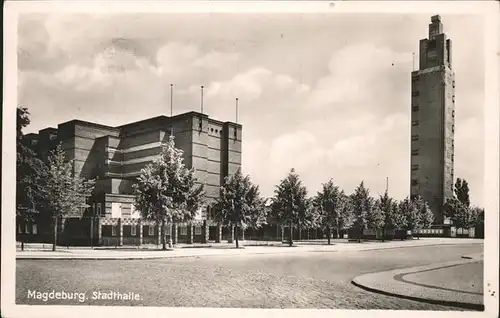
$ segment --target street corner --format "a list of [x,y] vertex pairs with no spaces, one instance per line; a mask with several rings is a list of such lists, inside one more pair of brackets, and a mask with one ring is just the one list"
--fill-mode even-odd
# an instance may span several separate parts
[[471,310],[484,310],[482,285],[483,280],[481,268],[483,267],[482,254],[463,255],[460,260],[415,267],[378,272],[357,276],[351,281],[353,285],[368,291],[385,295],[417,301],[461,308]]

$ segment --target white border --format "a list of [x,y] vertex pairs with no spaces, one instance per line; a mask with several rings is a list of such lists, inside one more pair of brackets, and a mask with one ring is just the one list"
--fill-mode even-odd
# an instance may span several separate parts
[[[321,1],[277,1],[273,2],[255,1],[240,2],[232,1],[148,1],[146,6],[145,2],[129,1],[70,1],[58,2],[23,1],[21,2],[5,2],[4,7],[4,88],[2,170],[2,262],[1,280],[2,288],[1,310],[4,317],[65,317],[69,314],[73,317],[86,317],[91,315],[133,317],[140,316],[177,316],[181,315],[206,316],[232,316],[237,315],[241,318],[252,316],[273,317],[301,317],[307,315],[318,317],[329,317],[333,314],[338,317],[346,317],[356,314],[366,317],[385,317],[389,316],[418,317],[424,316],[434,317],[446,315],[453,317],[498,317],[498,270],[499,160],[499,77],[498,57],[500,52],[498,43],[499,35],[498,13],[499,5],[493,1],[390,1],[386,2],[366,1],[343,1],[339,2]],[[485,124],[485,174],[484,185],[486,218],[485,235],[485,312],[453,312],[361,310],[296,310],[181,308],[147,307],[115,307],[108,306],[98,307],[76,306],[27,306],[15,305],[15,243],[15,186],[15,140],[15,105],[17,105],[17,22],[18,14],[24,12],[75,12],[100,13],[175,12],[192,12],[239,12],[319,13],[420,13],[432,15],[437,14],[478,14],[483,16],[485,35],[485,65],[486,75]],[[495,297],[490,296],[489,291],[495,291]]]

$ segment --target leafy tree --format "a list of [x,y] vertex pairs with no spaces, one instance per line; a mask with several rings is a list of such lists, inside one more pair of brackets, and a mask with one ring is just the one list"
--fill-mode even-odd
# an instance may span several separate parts
[[418,209],[416,205],[412,200],[407,197],[407,198],[400,202],[399,207],[400,212],[404,217],[404,229],[413,233],[414,230],[419,227],[420,217]]
[[298,224],[312,218],[307,214],[311,212],[309,204],[311,202],[306,198],[307,192],[295,170],[292,168],[286,178],[282,180],[275,190],[274,204],[273,209],[277,215],[279,220],[284,223],[289,225],[290,229],[289,245],[293,246],[293,225]]
[[95,184],[94,180],[86,180],[78,176],[73,173],[73,161],[67,161],[61,145],[58,145],[55,150],[51,151],[48,160],[48,164],[44,172],[43,195],[43,203],[45,210],[49,212],[53,222],[54,239],[52,251],[56,250],[58,226],[58,220],[66,216],[81,216],[84,208],[89,207],[86,203],[88,197],[92,194]]
[[388,228],[393,228],[395,227],[394,220],[396,209],[395,211],[394,205],[395,201],[391,198],[388,196],[388,192],[386,190],[384,194],[384,195],[379,197],[378,203],[378,207],[383,215],[382,238],[384,241],[386,236],[386,232]]
[[264,201],[260,196],[258,186],[252,183],[249,176],[243,176],[239,168],[235,174],[226,178],[224,183],[220,190],[220,195],[216,203],[217,210],[215,219],[227,226],[235,227],[236,248],[239,248],[238,234],[239,228],[244,229],[248,227],[258,228],[267,223],[266,220],[267,216]]
[[351,196],[352,209],[353,213],[353,227],[357,234],[358,238],[358,242],[361,242],[361,238],[363,234],[363,230],[367,227],[367,217],[371,211],[372,207],[372,201],[369,195],[369,190],[365,188],[363,180]]
[[[41,197],[41,190],[40,186],[43,179],[43,172],[44,166],[42,161],[38,158],[36,154],[23,139],[24,136],[22,131],[30,122],[28,109],[17,107],[17,133],[16,144],[17,148],[16,173],[16,213],[19,219],[26,222],[34,219],[35,214],[37,214],[40,207]],[[24,249],[24,239],[22,239],[21,249]]]
[[444,208],[444,212],[446,216],[450,218],[453,225],[458,228],[466,228],[468,229],[475,226],[477,223],[478,218],[480,209],[472,209],[456,198],[451,198],[446,201]]
[[430,228],[434,220],[434,215],[429,206],[427,202],[425,202],[423,198],[419,196],[418,196],[413,199],[413,200],[418,216],[418,221],[416,225],[416,228]]
[[162,232],[162,249],[166,250],[165,232],[166,223],[181,222],[191,221],[195,216],[204,203],[204,194],[203,185],[198,185],[197,180],[194,174],[194,169],[188,169],[183,162],[183,151],[175,147],[174,137],[170,136],[169,142],[162,150],[160,156],[141,170],[141,174],[134,185],[135,201],[135,207],[141,214],[143,218],[155,221],[157,225],[161,224]]
[[454,192],[456,197],[461,203],[467,207],[471,206],[470,205],[469,188],[468,182],[464,179],[457,178],[455,185]]
[[339,228],[342,222],[341,220],[342,216],[342,199],[343,193],[340,191],[339,187],[334,184],[332,180],[330,180],[322,185],[322,190],[318,192],[315,198],[313,203],[319,215],[319,219],[318,220],[322,227],[327,228],[328,241],[328,245],[332,244],[331,243],[331,230],[334,226],[337,230],[337,237],[339,233]]
[[384,228],[384,224],[385,218],[384,212],[382,209],[381,201],[379,199],[375,200],[372,199],[374,198],[370,198],[370,200],[372,207],[367,215],[367,227],[370,228],[377,230],[383,228]]

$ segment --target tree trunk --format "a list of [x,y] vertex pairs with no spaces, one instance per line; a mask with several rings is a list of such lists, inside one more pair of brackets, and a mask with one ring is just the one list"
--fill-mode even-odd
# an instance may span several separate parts
[[293,244],[293,224],[291,220],[289,223],[290,227],[290,231],[289,244],[290,248]]
[[337,239],[340,239],[340,225],[338,219],[337,221],[337,225],[336,229],[337,233],[336,232]]
[[24,238],[22,238],[21,246],[21,250],[24,251]]
[[362,226],[359,226],[358,231],[358,243],[361,243],[361,239],[363,231],[363,230]]
[[382,242],[386,241],[385,240],[385,236],[386,230],[385,224],[382,229]]
[[328,244],[329,246],[331,243],[331,230],[329,225],[327,228]]
[[166,220],[162,219],[161,226],[161,234],[162,250],[166,250],[166,239],[165,235],[166,231],[165,232],[166,228],[165,221]]
[[57,217],[54,217],[53,232],[53,244],[52,251],[56,251],[57,239],[57,225],[58,221]]
[[301,236],[302,232],[301,230],[300,222],[298,222],[298,240],[300,241],[302,238],[302,234]]
[[235,224],[234,232],[235,232],[234,234],[235,238],[236,248],[239,248],[238,230],[238,226],[236,225]]

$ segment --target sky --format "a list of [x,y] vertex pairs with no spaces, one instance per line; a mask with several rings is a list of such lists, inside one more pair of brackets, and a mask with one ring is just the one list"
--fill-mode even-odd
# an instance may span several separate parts
[[[33,132],[74,119],[114,126],[170,113],[170,83],[174,83],[173,114],[200,110],[200,86],[204,85],[204,112],[221,121],[236,121],[235,98],[239,98],[238,122],[243,125],[242,169],[260,188],[262,195],[272,196],[276,185],[294,168],[312,197],[330,178],[348,194],[363,180],[374,197],[383,193],[389,179],[389,194],[396,199],[404,199],[409,193],[410,163],[410,79],[414,65],[418,65],[418,40],[427,37],[431,14],[248,14],[169,13],[155,14],[59,14],[24,14],[19,18],[18,56],[19,76],[18,103],[29,110],[32,120],[25,133]],[[472,204],[483,204],[484,136],[484,58],[483,27],[480,16],[441,14],[445,32],[453,42],[452,62],[456,80],[455,177],[465,178],[469,183]]]

